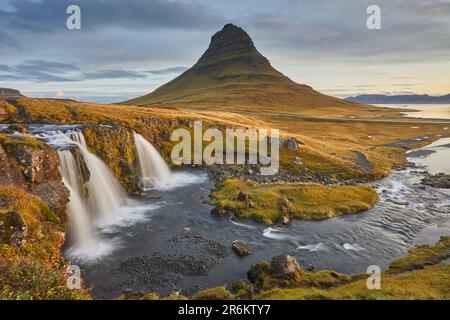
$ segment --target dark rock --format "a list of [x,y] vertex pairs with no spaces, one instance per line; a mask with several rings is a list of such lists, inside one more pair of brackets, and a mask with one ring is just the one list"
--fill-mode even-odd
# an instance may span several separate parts
[[9,126],[7,130],[12,133],[18,132],[21,133],[26,133],[28,131],[28,127],[24,125],[18,124],[13,124]]
[[246,201],[250,199],[250,195],[247,193],[240,191],[237,198],[240,201]]
[[434,175],[430,175],[422,179],[421,183],[424,185],[429,186],[436,188],[446,189],[450,189],[450,175],[447,175],[443,173],[439,173],[441,174]]
[[221,214],[221,212],[219,208],[215,207],[211,209],[210,214],[215,215],[216,215],[220,216]]
[[295,150],[297,149],[299,145],[303,145],[303,143],[293,138],[286,138],[288,139],[284,139],[281,141],[282,145],[283,146],[291,150]]
[[291,275],[298,272],[302,272],[302,269],[297,262],[296,259],[289,255],[280,255],[272,258],[270,268],[273,275],[282,277]]
[[251,248],[247,245],[244,243],[240,241],[234,241],[232,244],[232,249],[241,257],[250,255],[252,252]]
[[28,229],[26,222],[20,214],[16,212],[9,212],[4,214],[0,214],[0,242],[9,244],[18,247],[23,244],[26,240]]

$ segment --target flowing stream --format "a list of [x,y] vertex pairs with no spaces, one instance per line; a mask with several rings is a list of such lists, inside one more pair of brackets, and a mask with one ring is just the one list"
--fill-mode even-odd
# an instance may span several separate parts
[[[375,207],[365,212],[319,221],[295,221],[288,226],[268,226],[252,221],[217,217],[210,214],[212,207],[207,203],[213,184],[203,170],[189,170],[174,172],[166,171],[161,158],[155,149],[140,136],[134,136],[141,167],[142,179],[153,184],[147,188],[146,197],[138,199],[124,199],[122,191],[103,163],[88,151],[80,134],[57,134],[53,132],[40,135],[59,150],[64,181],[73,192],[69,207],[70,230],[75,229],[70,238],[75,242],[96,243],[101,249],[96,249],[92,255],[96,259],[83,259],[67,250],[68,257],[82,268],[87,285],[93,288],[93,295],[98,298],[114,298],[128,288],[138,291],[166,294],[173,292],[191,294],[201,289],[225,284],[230,285],[234,280],[246,278],[246,271],[254,264],[283,253],[293,255],[304,268],[331,269],[348,274],[365,272],[368,266],[376,265],[384,269],[395,259],[405,255],[410,248],[417,244],[435,243],[441,235],[450,235],[450,190],[438,189],[421,185],[420,181],[424,176],[424,170],[431,172],[449,172],[448,157],[450,146],[448,139],[442,139],[416,152],[408,153],[409,160],[416,163],[418,167],[393,172],[390,176],[372,184],[380,194],[381,200]],[[78,147],[90,171],[97,170],[99,176],[83,186],[80,165],[68,146]],[[244,258],[237,257],[230,249],[234,240],[242,240],[252,247],[254,253]],[[90,198],[95,192],[94,188],[97,183],[110,186],[101,188],[99,203],[85,200],[84,191],[86,187]],[[125,223],[112,223],[113,227],[102,226],[105,217],[111,222],[109,214],[127,218]],[[158,179],[164,181],[158,188]]]

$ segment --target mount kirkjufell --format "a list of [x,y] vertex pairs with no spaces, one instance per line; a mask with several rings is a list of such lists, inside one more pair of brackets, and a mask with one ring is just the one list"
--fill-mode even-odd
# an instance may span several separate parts
[[316,109],[330,110],[333,114],[340,109],[358,108],[359,109],[369,107],[321,94],[308,86],[296,83],[272,67],[268,59],[263,56],[256,48],[251,38],[243,29],[232,24],[227,24],[212,37],[209,47],[195,65],[176,78],[147,95],[124,102],[130,105],[143,105],[153,107],[175,107],[216,110],[254,111],[304,113]]

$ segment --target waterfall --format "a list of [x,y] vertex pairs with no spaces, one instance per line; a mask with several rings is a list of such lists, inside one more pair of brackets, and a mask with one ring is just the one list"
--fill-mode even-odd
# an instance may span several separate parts
[[[98,157],[89,151],[83,134],[79,131],[71,131],[64,133],[60,131],[44,133],[38,136],[57,149],[60,163],[60,170],[64,183],[70,192],[70,200],[68,204],[68,216],[71,244],[70,251],[77,255],[88,255],[94,253],[99,256],[109,250],[108,244],[102,243],[96,228],[116,222],[120,216],[121,207],[127,199],[125,193],[108,168]],[[72,149],[76,146],[80,152],[78,157]]]
[[68,205],[68,217],[70,234],[72,239],[73,245],[78,248],[86,247],[95,237],[89,221],[89,213],[86,205],[80,196],[84,193],[82,189],[83,187],[80,183],[81,172],[78,170],[78,166],[72,153],[68,150],[62,150],[58,152],[60,165],[60,168],[64,183],[70,192],[70,197]]
[[151,143],[147,141],[144,137],[134,132],[134,138],[141,175],[141,186],[143,190],[148,190],[152,188],[164,188],[171,182],[172,176],[170,169],[161,156]]
[[69,137],[76,142],[83,156],[90,173],[90,178],[87,183],[88,195],[88,199],[87,203],[89,212],[98,215],[105,222],[113,221],[118,214],[123,201],[126,199],[125,193],[102,160],[88,150],[85,139],[82,133],[77,131],[69,133]]

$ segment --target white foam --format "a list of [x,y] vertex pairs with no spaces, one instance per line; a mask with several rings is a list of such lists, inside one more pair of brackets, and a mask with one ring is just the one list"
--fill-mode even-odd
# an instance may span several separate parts
[[229,221],[233,224],[238,226],[241,227],[249,229],[254,229],[257,227],[249,225],[243,223],[237,222],[232,219],[229,219]]
[[300,246],[297,247],[297,250],[306,250],[310,252],[322,251],[326,251],[327,250],[327,246],[326,245],[322,243],[317,243],[319,244],[312,244]]
[[341,246],[346,250],[353,251],[360,251],[367,250],[356,243],[353,244],[345,243]]
[[284,230],[279,228],[273,227],[269,227],[263,230],[263,236],[271,239],[280,240],[298,240],[298,237],[293,236],[286,234]]

